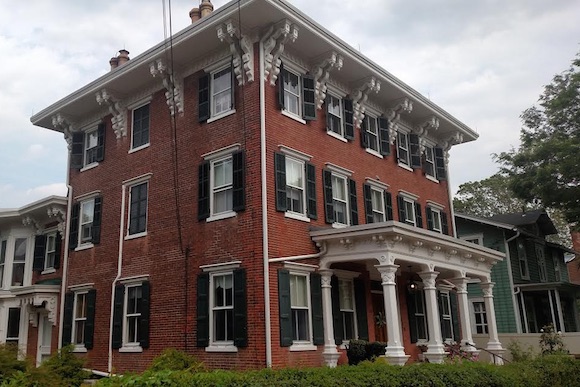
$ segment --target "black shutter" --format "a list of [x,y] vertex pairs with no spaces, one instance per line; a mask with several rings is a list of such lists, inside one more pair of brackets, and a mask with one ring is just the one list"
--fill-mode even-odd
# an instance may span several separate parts
[[86,349],[92,349],[94,345],[94,335],[95,319],[96,297],[96,289],[92,289],[87,292],[86,305],[86,318],[84,330],[84,344]]
[[33,263],[33,271],[40,271],[44,270],[46,247],[47,235],[37,235],[35,238],[34,256]]
[[415,169],[416,168],[420,168],[421,166],[421,155],[419,143],[419,136],[415,134],[409,134],[409,146],[411,167]]
[[389,134],[389,124],[388,120],[384,117],[379,117],[378,120],[379,137],[380,145],[380,151],[381,155],[386,156],[390,155],[391,149]]
[[70,229],[69,236],[69,249],[73,250],[77,247],[78,243],[79,222],[80,203],[76,202],[78,203],[73,204],[71,212],[71,217],[69,225]]
[[113,321],[112,338],[112,348],[117,349],[121,348],[123,344],[123,329],[124,300],[125,286],[121,284],[115,286],[114,301]]
[[344,329],[342,316],[340,310],[340,303],[339,282],[337,276],[331,276],[331,290],[332,306],[333,326],[335,342],[336,345],[341,345],[344,339]]
[[287,76],[287,72],[284,68],[284,66],[282,62],[280,65],[280,69],[279,76],[277,79],[277,86],[278,102],[278,106],[280,110],[284,110],[285,108],[284,84],[285,79]]
[[72,132],[72,141],[71,152],[70,167],[74,169],[81,169],[84,165],[84,132]]
[[101,163],[104,159],[105,145],[105,130],[106,128],[104,123],[100,123],[98,126],[97,131],[97,136],[98,138],[96,150],[96,161]]
[[330,102],[330,98],[327,94],[327,97],[325,98],[326,110],[326,131],[328,132],[332,132],[331,115],[329,112]]
[[404,198],[400,195],[398,195],[397,198],[398,209],[399,217],[399,221],[404,223],[406,222],[406,218],[405,203]]
[[332,190],[332,175],[331,171],[327,170],[323,170],[323,179],[324,193],[325,215],[325,219],[326,223],[330,224],[334,223],[334,210]]
[[287,208],[286,178],[285,156],[280,153],[274,153],[275,171],[275,179],[276,201],[276,210],[286,212]]
[[92,227],[92,238],[91,240],[93,244],[99,244],[100,242],[101,231],[102,209],[102,197],[94,197],[94,209]]
[[289,271],[285,269],[278,269],[278,285],[279,307],[280,331],[280,345],[283,347],[287,347],[292,345],[293,340],[291,310],[290,287]]
[[198,203],[198,220],[203,220],[209,217],[210,211],[210,164],[208,160],[199,166]]
[[246,271],[242,267],[233,271],[234,289],[234,345],[237,347],[247,347],[247,312],[246,289]]
[[368,121],[368,116],[365,116],[365,117],[362,122],[360,127],[361,131],[361,147],[364,148],[368,148]]
[[232,154],[233,172],[233,207],[233,211],[238,212],[245,210],[245,159],[243,151],[239,151]]
[[433,230],[433,213],[430,207],[428,205],[426,208],[427,226],[428,231],[429,230]]
[[235,101],[236,103],[235,96],[236,80],[237,80],[235,72],[234,73],[233,54],[230,66],[230,77],[231,87],[230,92],[231,90],[231,97],[230,102],[231,100],[231,104],[230,106],[232,110],[235,109]]
[[210,75],[208,74],[200,76],[198,83],[198,121],[203,122],[210,118]]
[[316,176],[315,169],[314,165],[309,163],[305,163],[306,175],[306,189],[307,211],[307,216],[312,219],[317,219],[316,194]]
[[419,203],[415,202],[414,204],[415,208],[415,214],[416,226],[422,228],[423,228],[423,219],[421,210],[421,206]]
[[59,232],[57,232],[55,238],[55,253],[54,268],[56,269],[60,268],[60,262],[62,251],[62,241],[63,235]]
[[364,203],[366,223],[369,224],[374,222],[374,219],[372,205],[372,193],[371,186],[368,184],[363,184]]
[[210,290],[209,285],[209,273],[203,273],[197,276],[197,347],[207,347],[209,344],[209,332],[210,328],[209,323],[209,294]]
[[457,295],[454,291],[449,293],[450,298],[450,302],[452,321],[453,337],[454,341],[459,342],[461,338],[460,335],[459,314],[458,307],[458,302]]
[[344,123],[345,137],[348,140],[354,140],[354,123],[353,104],[353,100],[344,98],[343,101]]
[[441,211],[440,213],[441,219],[442,233],[446,235],[449,235],[449,229],[448,225],[447,214],[446,213]]
[[350,214],[351,220],[350,224],[353,225],[359,225],[358,216],[357,196],[356,191],[356,184],[354,180],[350,179],[348,180],[349,186],[349,196]]
[[149,348],[150,324],[150,304],[151,286],[149,281],[144,281],[141,286],[142,295],[140,301],[139,299],[140,305],[141,314],[139,322],[139,335],[138,339],[141,347],[147,349],[145,348]]
[[321,275],[317,273],[310,273],[310,280],[311,300],[312,308],[313,342],[314,345],[324,345],[324,324],[323,317],[322,298],[321,279]]
[[[415,312],[416,308],[416,304],[415,293],[407,290],[406,294],[407,298],[407,307],[409,323],[410,339],[411,343],[416,343],[418,340],[418,336],[416,319]],[[418,291],[420,290],[415,290]]]
[[63,322],[62,346],[66,346],[71,343],[72,327],[73,314],[74,302],[74,292],[68,292],[65,294],[64,305],[64,310],[62,324]]
[[366,300],[366,291],[364,281],[356,278],[353,280],[354,286],[356,313],[358,332],[358,340],[369,340],[368,325],[367,317]]
[[394,219],[393,215],[393,211],[392,198],[391,193],[390,193],[386,191],[384,192],[384,196],[386,215],[386,219],[387,221],[392,220]]
[[438,180],[446,180],[447,178],[444,155],[443,149],[439,147],[434,147],[435,160],[436,172],[436,176]]
[[302,87],[303,119],[311,121],[316,119],[316,112],[315,89],[314,78],[309,75],[302,75]]

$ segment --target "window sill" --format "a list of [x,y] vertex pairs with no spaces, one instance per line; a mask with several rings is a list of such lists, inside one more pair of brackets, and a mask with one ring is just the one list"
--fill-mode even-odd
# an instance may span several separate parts
[[425,175],[426,178],[431,181],[437,183],[439,183],[439,179],[438,181],[435,177],[429,175]]
[[236,110],[234,109],[227,111],[219,114],[215,116],[213,116],[206,121],[206,123],[210,123],[233,114],[236,113]]
[[403,163],[399,162],[398,161],[398,166],[411,172],[414,172],[413,168],[412,168],[409,166]]
[[143,231],[145,232],[136,233],[136,234],[127,235],[123,238],[126,240],[130,240],[139,238],[147,236],[147,231]]
[[346,143],[348,142],[348,140],[342,136],[332,131],[327,130],[327,134],[330,136],[339,140]]
[[379,153],[379,152],[369,148],[365,148],[366,152],[381,159],[385,158],[384,157],[384,156]]
[[340,223],[333,223],[332,226],[334,228],[344,228],[348,227],[348,225]]
[[288,218],[297,220],[305,222],[311,222],[310,218],[307,217],[303,214],[296,213],[290,212],[286,211],[288,212],[285,212],[285,217]]
[[306,121],[300,117],[286,110],[283,110],[281,111],[282,115],[283,115],[292,119],[302,124],[306,125]]
[[234,353],[238,352],[238,348],[232,344],[227,344],[221,345],[217,344],[213,344],[205,348],[206,353],[207,352],[219,352]]
[[83,345],[75,345],[72,351],[74,353],[87,353],[87,349],[86,348],[83,343]]
[[124,346],[120,348],[119,347],[119,352],[122,353],[139,353],[143,352],[143,348],[139,345],[134,345],[136,346]]
[[146,144],[141,145],[135,148],[130,149],[128,152],[128,154],[131,154],[136,152],[140,150],[148,148],[150,145],[150,143],[146,143]]
[[92,243],[84,243],[86,244],[82,244],[77,247],[76,247],[74,251],[80,251],[90,249],[94,247],[94,244]]
[[47,268],[40,273],[42,275],[55,273],[56,271],[57,270],[53,267],[49,268]]
[[94,168],[98,166],[99,164],[98,162],[94,162],[94,163],[89,164],[80,169],[80,172],[83,172]]
[[292,344],[289,348],[290,351],[316,351],[318,347],[310,343],[295,343],[297,344]]
[[230,211],[226,212],[214,215],[206,219],[206,222],[211,222],[215,221],[229,218],[234,217],[238,214],[237,213],[233,211]]

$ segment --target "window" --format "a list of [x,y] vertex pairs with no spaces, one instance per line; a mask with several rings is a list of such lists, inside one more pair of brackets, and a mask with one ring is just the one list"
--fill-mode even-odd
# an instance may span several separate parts
[[486,315],[485,302],[477,300],[473,300],[472,303],[474,317],[473,320],[474,329],[474,333],[481,334],[488,334],[487,313]]
[[11,286],[22,286],[24,281],[25,266],[26,260],[27,242],[27,238],[16,238],[15,240],[13,260],[12,277]]
[[304,275],[290,274],[290,294],[291,304],[293,341],[304,342],[310,342],[310,309],[308,283],[308,276]]
[[57,242],[56,244],[57,235],[56,233],[52,233],[46,236],[46,251],[44,269],[54,268],[55,266],[57,253],[56,248]]
[[0,289],[2,289],[4,285],[4,275],[6,262],[6,258],[7,240],[3,240],[2,242],[1,240],[0,251]]
[[126,305],[124,323],[124,343],[128,345],[139,345],[141,312],[142,306],[142,289],[140,285],[131,285],[126,287],[125,306]]
[[447,235],[448,231],[447,215],[441,207],[437,207],[430,205],[426,206],[427,224],[427,228],[430,230],[441,233]]
[[133,110],[132,131],[132,149],[136,149],[144,146],[149,144],[150,138],[150,105],[146,104]]
[[556,281],[561,281],[560,256],[557,250],[553,250],[552,252],[552,256],[554,268],[555,278]]
[[483,245],[483,234],[469,234],[471,235],[466,235],[460,236],[460,239],[465,241],[468,242],[479,245]]
[[84,166],[97,162],[97,156],[98,136],[98,132],[95,128],[95,130],[90,131],[85,134],[85,157]]
[[102,123],[95,128],[86,131],[74,132],[72,134],[72,143],[71,152],[70,167],[76,169],[81,169],[85,167],[89,168],[104,160],[104,149],[105,125]]
[[453,324],[451,310],[450,300],[450,296],[448,292],[440,292],[439,297],[439,307],[441,322],[441,331],[443,340],[447,340],[454,341],[453,330]]
[[524,241],[522,240],[518,240],[517,242],[518,258],[521,278],[529,280],[530,279],[529,274],[529,270],[528,266],[527,255]]
[[283,83],[283,87],[284,109],[288,112],[297,116],[301,116],[301,109],[300,96],[301,92],[300,87],[300,77],[296,74],[287,70],[286,70],[281,73],[281,79]]
[[355,306],[353,282],[351,280],[339,279],[338,283],[339,285],[339,303],[343,329],[342,336],[344,340],[357,339],[357,331],[355,315]]
[[434,154],[433,147],[427,146],[425,148],[424,167],[425,175],[429,177],[436,178],[436,171]]
[[100,242],[100,232],[101,218],[102,198],[99,196],[94,196],[89,199],[85,199],[73,205],[71,219],[70,223],[71,229],[69,237],[69,248],[74,249],[81,246],[85,248],[89,247]]
[[286,185],[287,207],[287,211],[288,211],[300,214],[305,214],[305,192],[304,163],[286,156]]
[[308,221],[310,218],[317,219],[316,200],[316,188],[315,169],[313,165],[308,162],[310,156],[283,146],[281,146],[282,153],[275,153],[276,191],[276,210],[285,212],[287,217]]
[[114,349],[120,349],[121,352],[141,352],[143,348],[149,348],[149,343],[150,287],[148,281],[140,281],[136,279],[131,279],[131,282],[121,283],[115,287],[112,340]]
[[303,123],[302,119],[311,121],[316,119],[316,108],[314,84],[314,78],[308,74],[301,75],[296,71],[287,69],[282,62],[280,69],[280,75],[278,78],[278,92],[279,106],[283,113]]
[[80,205],[80,223],[79,230],[80,228],[79,239],[79,244],[88,243],[92,240],[92,230],[94,215],[94,199],[93,199],[82,202]]
[[334,211],[334,215],[335,223],[341,225],[348,225],[349,223],[348,205],[347,190],[347,182],[346,178],[334,175],[332,177],[332,194]]
[[424,341],[428,340],[427,324],[425,304],[424,294],[423,290],[417,289],[416,291],[410,292],[408,296],[411,300],[411,306],[410,310],[411,320],[410,322],[411,326],[412,342]]
[[20,322],[20,318],[21,312],[20,308],[8,308],[8,317],[6,335],[6,344],[19,345]]
[[232,70],[230,66],[211,74],[211,81],[212,83],[210,89],[212,92],[211,109],[212,107],[212,117],[215,117],[233,109],[232,77]]
[[93,347],[95,313],[96,299],[96,290],[89,287],[91,285],[74,286],[76,290],[65,293],[64,300],[63,328],[62,345],[74,344],[74,352],[85,352]]
[[212,291],[211,296],[211,317],[213,321],[211,336],[213,342],[229,344],[233,344],[234,309],[233,290],[233,274],[216,274],[211,276],[211,287]]
[[147,220],[148,194],[148,182],[144,182],[130,187],[130,198],[129,221],[129,226],[128,235],[138,235],[146,232]]
[[536,245],[535,249],[538,262],[539,276],[541,282],[546,282],[547,280],[547,273],[546,264],[543,246],[539,245]]
[[416,201],[417,198],[406,193],[402,193],[397,196],[399,216],[399,221],[413,226],[419,227],[423,227],[421,208],[420,204]]
[[327,130],[336,134],[344,138],[344,130],[342,122],[342,106],[341,99],[332,95],[327,95],[326,101],[327,109]]
[[363,122],[364,129],[366,130],[367,142],[367,149],[377,152],[380,152],[380,145],[378,127],[376,118],[368,115],[366,115]]
[[408,133],[398,132],[397,135],[397,154],[398,162],[403,165],[410,166],[409,147],[409,142]]
[[84,347],[85,339],[85,326],[87,318],[87,292],[80,292],[75,294],[74,304],[73,308],[74,312],[73,318],[72,335],[73,340],[72,343],[76,346],[80,345]]
[[393,219],[391,194],[383,186],[373,180],[367,179],[367,183],[363,184],[363,189],[365,205],[366,223],[374,223],[387,221]]
[[230,211],[232,211],[233,203],[233,187],[232,164],[232,157],[230,156],[216,160],[211,163],[211,180],[212,194],[210,199],[211,203],[211,210],[212,214],[218,214]]

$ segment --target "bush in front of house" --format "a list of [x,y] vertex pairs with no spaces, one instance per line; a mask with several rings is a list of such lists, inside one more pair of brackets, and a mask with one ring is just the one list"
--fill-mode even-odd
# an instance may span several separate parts
[[354,365],[358,364],[363,361],[368,360],[373,360],[385,354],[385,351],[387,343],[381,342],[368,342],[364,340],[350,340],[346,347],[348,360],[349,365]]

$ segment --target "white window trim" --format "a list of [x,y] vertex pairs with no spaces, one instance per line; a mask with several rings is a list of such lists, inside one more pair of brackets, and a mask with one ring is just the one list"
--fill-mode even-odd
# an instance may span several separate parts
[[[141,287],[144,281],[142,276],[138,277],[130,278],[123,280],[119,280],[125,286],[124,291],[123,312],[122,335],[122,347],[118,349],[120,353],[138,353],[143,352],[143,348],[141,346],[139,342],[128,342],[127,310],[128,304],[128,288],[133,287]],[[142,317],[141,313],[139,317]]]
[[[129,191],[129,198],[128,203],[127,218],[126,233],[124,239],[127,240],[134,239],[142,237],[147,236],[148,225],[149,217],[149,193],[150,189],[149,185],[152,174],[148,172],[148,174],[133,179],[131,184],[124,184],[124,188],[126,186]],[[147,184],[147,204],[145,224],[145,230],[134,234],[130,234],[131,208],[131,202],[132,188],[133,188],[142,184]]]
[[210,117],[206,122],[206,123],[210,123],[218,120],[236,113],[236,109],[234,108],[231,109],[226,111],[225,111],[217,115]]
[[[470,323],[471,327],[472,334],[477,335],[488,335],[488,333],[485,333],[485,328],[483,333],[477,333],[477,328],[475,314],[475,309],[474,304],[477,303],[483,303],[484,305],[484,312],[487,316],[487,311],[485,311],[485,307],[484,298],[480,297],[475,297],[473,298],[469,298],[469,311],[471,319]],[[485,325],[489,332],[489,325],[487,322]]]
[[232,154],[240,150],[241,148],[241,144],[239,143],[235,143],[228,146],[200,155],[206,161],[210,161],[227,155]]
[[305,120],[284,109],[282,111],[281,109],[281,114],[300,123],[304,125],[308,124],[307,123]]
[[[302,117],[303,102],[302,87],[303,89],[302,81],[303,75],[307,71],[299,71],[292,65],[288,65],[284,61],[284,70],[298,77],[298,113],[293,113],[286,109],[286,106],[281,110],[282,114],[297,121],[306,125],[306,121]],[[282,92],[286,92],[283,86],[282,87]],[[282,77],[282,74],[279,75]],[[284,81],[282,79],[280,81]]]
[[[76,324],[77,296],[83,294],[85,295],[85,307],[87,300],[88,289],[84,289],[82,290],[78,290],[74,292],[73,307],[72,325],[71,332],[71,342],[76,341]],[[74,343],[73,352],[77,352],[82,353],[87,352],[84,341],[80,344]],[[85,324],[86,324],[87,319],[86,315],[84,318]]]
[[370,185],[370,186],[384,191],[388,191],[390,187],[389,184],[385,183],[375,179],[368,177],[366,177],[365,180],[366,183]]
[[54,249],[55,257],[55,263],[57,257],[59,253],[56,249],[56,239],[58,236],[58,229],[57,231],[55,227],[45,231],[44,235],[46,236],[46,242],[45,251],[44,264],[43,266],[44,268],[41,274],[47,274],[55,272],[54,264],[54,262],[52,266],[47,266],[48,246],[48,241],[50,236],[54,236],[55,240],[55,251]]
[[231,74],[230,75],[231,82],[230,87],[230,94],[232,99],[230,104],[230,108],[219,113],[215,114],[215,104],[213,91],[214,89],[214,76],[215,74],[224,70],[230,67],[230,72],[233,73],[234,69],[231,61],[226,59],[219,62],[206,71],[209,75],[210,93],[209,97],[210,111],[210,116],[207,121],[207,123],[210,123],[235,113],[235,108],[234,93],[235,83]]
[[[378,116],[374,114],[367,111],[365,118],[367,118],[370,120],[374,120],[375,124],[376,134],[377,146],[377,150],[375,150],[369,147],[367,142],[367,146],[365,148],[368,153],[372,154],[381,158],[383,158],[383,157],[380,153],[380,133],[379,129]],[[368,126],[367,129],[367,133],[373,133],[368,130]]]
[[418,201],[420,197],[417,195],[404,190],[400,190],[398,191],[401,196],[405,197],[410,200],[414,201]]
[[336,174],[341,175],[344,177],[348,178],[352,176],[353,172],[353,171],[350,170],[339,166],[335,164],[327,162],[325,165],[327,169]]
[[133,153],[146,148],[150,146],[151,134],[151,105],[149,108],[149,137],[148,142],[134,148],[133,147],[134,125],[135,120],[134,115],[136,110],[150,104],[153,96],[149,96],[144,99],[139,101],[134,104],[129,108],[131,112],[131,130],[130,149],[127,153]]
[[[415,205],[416,201],[411,199],[406,196],[403,196],[403,200],[405,207],[405,218],[404,223],[409,225],[416,226],[416,220]],[[410,215],[407,210],[406,204],[411,204],[412,213],[410,217],[409,215]]]
[[314,157],[310,155],[300,151],[294,149],[284,145],[278,145],[280,152],[287,156],[306,162],[308,162]]
[[433,175],[427,173],[427,171],[425,168],[425,174],[426,178],[433,181],[438,183],[439,181],[436,177],[436,172],[435,153],[434,146],[427,144],[426,143],[425,148],[426,149],[428,148],[431,149],[432,160],[431,161],[433,162],[429,162],[427,158],[427,151],[425,150],[424,155],[425,153],[425,163],[429,164],[433,166]]
[[[345,192],[346,196],[345,201],[346,206],[345,211],[345,216],[346,224],[339,223],[335,220],[332,225],[332,227],[337,228],[341,228],[350,226],[351,218],[350,220],[351,215],[350,213],[351,209],[350,207],[349,188],[348,177],[340,173],[332,172],[331,177],[331,182],[334,177],[340,178],[339,179],[343,180],[344,184]],[[334,189],[333,192],[333,210],[334,208],[334,201],[335,200],[334,193]],[[335,199],[338,200],[340,199]]]
[[[340,116],[338,116],[340,119],[340,133],[336,133],[329,128],[327,128],[327,134],[342,141],[346,142],[348,141],[345,137],[345,130],[344,103],[344,97],[333,91],[327,91],[327,98],[331,97],[339,100],[339,106]],[[329,107],[327,103],[326,110],[326,114],[332,114],[333,118],[337,116],[329,112]]]
[[[373,219],[375,213],[379,213],[382,214],[383,218],[382,222],[388,221],[387,220],[387,216],[386,205],[384,197],[385,190],[382,188],[375,185],[370,185],[371,195],[371,211],[373,214]],[[372,197],[373,199],[373,191],[375,192],[379,192],[380,194],[380,198],[381,208],[377,210],[377,209],[374,208]]]
[[[1,241],[6,240],[6,251],[3,276],[3,282],[0,291],[4,289],[8,290],[12,288],[20,288],[31,284],[32,276],[32,272],[31,267],[34,254],[34,238],[32,238],[28,235],[19,233],[5,236],[5,239],[0,239],[0,247],[1,245]],[[23,281],[21,285],[12,285],[14,262],[15,244],[17,239],[26,239],[26,249],[25,253]]]
[[[460,239],[467,242],[468,240],[472,240],[477,239],[479,243],[478,244],[479,246],[483,246],[483,233],[477,233],[473,234],[468,234],[460,236],[459,239]],[[471,243],[473,242],[468,242]]]
[[[98,126],[104,122],[100,119],[99,119],[84,125],[81,129],[80,127],[80,132],[86,133],[90,132],[94,130],[98,130]],[[79,171],[79,172],[83,172],[94,168],[98,166],[100,164],[97,162],[95,162],[88,164],[85,165],[85,140],[83,140],[83,166]]]
[[[289,218],[300,220],[306,220],[310,223],[310,220],[307,215],[308,213],[307,209],[308,205],[307,200],[307,179],[306,162],[300,158],[296,158],[292,156],[288,155],[285,158],[285,164],[289,160],[298,164],[301,166],[303,184],[302,187],[294,187],[290,185],[291,188],[295,188],[302,191],[302,197],[303,211],[301,212],[291,211],[288,207],[285,212],[285,216]],[[286,186],[289,187],[288,181],[286,181]]]
[[[96,196],[80,200],[79,202],[78,231],[78,235],[77,246],[74,251],[78,251],[94,247],[92,240],[92,229],[94,221],[94,203]],[[83,223],[81,223],[82,219],[83,204],[88,202],[93,201],[93,211],[91,225],[91,240],[85,241],[82,240],[82,229]]]
[[[400,130],[400,127],[397,133],[397,145],[396,149],[397,155],[397,164],[401,167],[408,170],[413,171],[413,170],[410,165],[411,164],[410,145],[409,136],[410,132],[405,130]],[[399,139],[399,135],[404,135],[406,138],[407,164],[400,161],[400,150],[401,148]]]
[[98,166],[99,164],[98,162],[95,162],[88,164],[84,166],[79,171],[79,172],[83,172],[94,168]]
[[[429,206],[431,210],[433,227],[431,231],[443,234],[443,230],[441,213],[442,212],[440,208],[433,206]],[[435,228],[435,217],[439,218],[438,219],[438,223],[439,229]]]
[[[233,158],[232,154],[228,154],[221,157],[209,160],[210,164],[209,173],[209,188],[210,186],[209,198],[210,216],[206,220],[206,222],[210,222],[214,221],[228,218],[235,217],[237,213],[233,209],[217,213],[214,213],[214,198],[215,194],[214,169],[215,163],[232,159],[232,169],[233,167]],[[230,187],[225,189],[231,189],[233,192],[233,178]]]
[[[98,125],[95,127],[91,127],[91,128],[84,131],[83,144],[83,167],[81,170],[81,172],[85,170],[93,168],[99,164],[97,161],[87,163],[87,151],[94,148],[98,147],[98,129]],[[97,136],[97,143],[94,147],[88,148],[87,147],[87,143],[88,135],[93,133],[94,132],[95,132]]]

